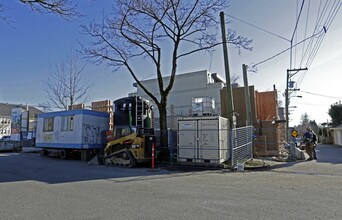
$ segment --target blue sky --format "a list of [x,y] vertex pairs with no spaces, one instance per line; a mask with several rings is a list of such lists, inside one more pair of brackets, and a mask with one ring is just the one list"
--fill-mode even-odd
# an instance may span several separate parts
[[[47,78],[51,65],[60,63],[68,54],[70,50],[79,48],[79,42],[86,44],[89,40],[87,36],[80,33],[80,24],[86,24],[93,19],[101,21],[102,13],[110,13],[110,1],[89,1],[78,2],[82,14],[88,15],[78,21],[68,22],[53,14],[41,14],[34,12],[18,1],[6,1],[7,9],[5,15],[11,20],[11,26],[0,20],[0,102],[7,103],[17,103],[35,105],[46,101],[43,89],[43,80]],[[331,103],[341,100],[342,94],[341,78],[342,42],[342,14],[340,10],[327,31],[317,54],[308,71],[295,75],[292,80],[299,82],[297,86],[302,92],[298,92],[303,98],[292,98],[290,106],[297,106],[291,114],[291,124],[297,124],[301,115],[306,112],[313,121],[324,122],[329,118],[327,112]],[[225,13],[277,34],[287,39],[291,39],[296,21],[296,15],[299,11],[301,0],[276,1],[272,0],[231,0],[230,6]],[[229,46],[229,58],[231,73],[241,76],[238,82],[242,85],[241,64],[257,63],[289,47],[291,43],[287,41],[269,34],[256,28],[226,16],[226,20],[232,20],[227,26],[254,40],[252,52],[244,51],[239,55],[234,47]],[[135,90],[132,86],[133,80],[124,70],[115,72],[103,65],[99,66],[87,63],[83,77],[95,84],[89,94],[89,102],[99,100],[109,99],[114,100],[124,96]],[[258,73],[248,73],[249,84],[253,84],[258,91],[272,90],[275,83],[279,96],[282,100],[286,82],[286,70],[290,68],[290,53],[288,52],[258,66]],[[180,62],[178,72],[182,73],[206,69],[224,76],[224,68],[221,48],[217,48],[212,57],[207,54],[199,54],[186,58]],[[293,41],[297,42],[313,33],[320,1],[316,0],[306,0],[303,9],[298,25],[298,33]],[[303,43],[293,50],[293,59],[292,68],[305,67],[299,65],[300,59],[303,55]],[[332,7],[334,2],[342,5],[341,1],[322,1],[321,10],[326,2],[330,3],[326,7]],[[148,70],[143,70],[139,77],[143,78],[150,75]],[[324,27],[318,25],[318,29]]]

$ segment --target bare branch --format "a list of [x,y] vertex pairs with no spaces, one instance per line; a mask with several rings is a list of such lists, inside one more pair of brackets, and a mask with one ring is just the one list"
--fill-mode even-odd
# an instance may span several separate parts
[[183,53],[178,56],[177,57],[178,60],[179,58],[187,56],[201,51],[209,50],[215,47],[216,46],[223,44],[221,43],[222,42],[218,43],[204,47],[201,47],[187,52]]
[[39,12],[54,13],[68,20],[69,19],[75,19],[80,17],[82,15],[78,12],[77,8],[77,4],[73,4],[70,0],[19,0],[23,3],[28,4],[31,8],[31,9]]
[[4,15],[8,9],[5,4],[1,3],[0,4],[0,20],[2,20],[8,25],[12,27],[13,27],[12,24],[12,23],[8,16]]
[[237,35],[236,31],[230,30],[228,30],[228,43],[235,45],[235,46],[238,50],[239,54],[241,51],[241,49],[243,49],[251,51],[253,49],[252,44],[253,40],[248,38]]

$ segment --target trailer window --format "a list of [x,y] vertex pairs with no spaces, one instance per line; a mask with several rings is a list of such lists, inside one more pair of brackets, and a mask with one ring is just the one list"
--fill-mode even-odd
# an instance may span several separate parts
[[50,117],[48,118],[44,118],[43,131],[46,132],[53,131],[54,123],[54,117]]
[[73,115],[71,116],[64,116],[62,117],[61,126],[61,131],[71,131],[73,130],[74,122],[74,117]]

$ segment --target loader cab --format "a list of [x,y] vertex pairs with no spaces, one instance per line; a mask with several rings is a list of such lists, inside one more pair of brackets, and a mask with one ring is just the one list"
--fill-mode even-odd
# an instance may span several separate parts
[[114,115],[114,124],[117,126],[121,125],[125,125],[136,126],[142,128],[152,128],[152,117],[153,119],[152,110],[152,104],[147,100],[137,96],[130,96],[132,97],[127,97],[119,99],[114,101],[113,107]]
[[114,135],[113,139],[115,140],[132,134],[137,132],[137,128],[132,126],[115,126],[114,129]]
[[138,137],[142,137],[148,135],[154,135],[154,131],[153,128],[139,128],[135,126],[123,125],[119,125],[121,126],[116,126],[114,127],[113,136],[111,140],[115,140],[121,138],[135,133],[137,136]]

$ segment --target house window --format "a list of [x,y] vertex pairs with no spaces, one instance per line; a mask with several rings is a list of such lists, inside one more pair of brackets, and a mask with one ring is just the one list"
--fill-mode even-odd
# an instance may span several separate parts
[[44,118],[43,131],[46,132],[53,131],[54,123],[54,117],[50,117],[48,118]]
[[74,120],[74,116],[73,115],[71,116],[64,116],[62,117],[61,126],[61,131],[72,131],[73,129]]

